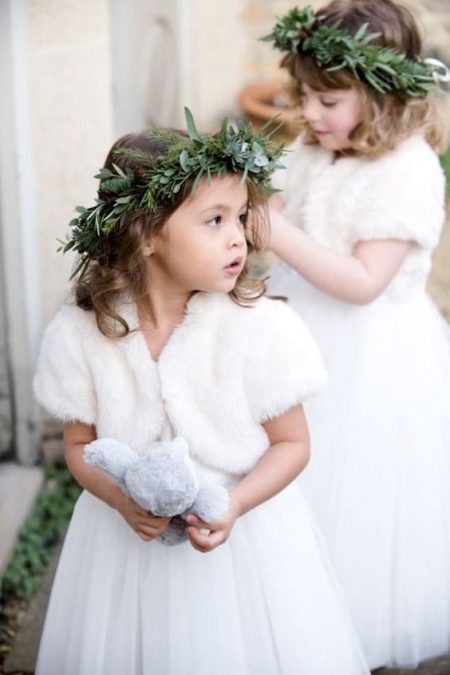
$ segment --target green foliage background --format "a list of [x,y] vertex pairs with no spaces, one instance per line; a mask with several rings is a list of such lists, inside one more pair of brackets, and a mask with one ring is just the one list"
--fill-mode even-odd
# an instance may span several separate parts
[[450,148],[449,148],[444,155],[441,156],[441,163],[445,172],[447,180],[447,194],[450,195]]
[[32,513],[20,531],[17,543],[10,561],[1,580],[0,595],[0,673],[2,662],[9,652],[29,601],[37,590],[44,575],[55,545],[60,539],[66,528],[71,516],[73,508],[81,490],[65,466],[58,464],[45,465],[45,479],[44,486],[35,503]]
[[38,586],[51,554],[52,548],[59,539],[69,520],[76,500],[81,490],[65,466],[55,464],[45,466],[45,485],[35,503],[32,514],[21,529],[13,556],[2,579],[1,597],[12,595],[21,599],[29,599],[34,593]]

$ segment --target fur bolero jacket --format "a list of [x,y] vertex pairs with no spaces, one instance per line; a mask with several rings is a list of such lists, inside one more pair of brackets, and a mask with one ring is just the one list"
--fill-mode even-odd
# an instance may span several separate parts
[[[151,443],[159,440],[168,419],[174,432],[187,440],[192,458],[199,466],[229,478],[242,476],[253,467],[268,447],[268,437],[261,423],[287,411],[321,389],[326,378],[322,361],[315,344],[304,324],[284,302],[262,298],[251,308],[239,307],[227,295],[198,293],[189,300],[184,319],[175,329],[157,361],[152,360],[143,333],[138,329],[123,338],[109,339],[98,331],[94,313],[71,305],[64,305],[45,331],[34,384],[37,398],[49,412],[64,422],[76,421],[95,426],[98,437],[112,437],[129,445],[140,454],[146,453]],[[120,311],[132,329],[138,326],[135,305],[121,305]]]
[[437,156],[421,135],[414,135],[401,142],[395,149],[378,159],[372,160],[359,156],[349,156],[335,160],[333,153],[319,145],[305,145],[300,137],[291,145],[284,161],[287,170],[278,171],[274,178],[274,186],[285,191],[286,208],[284,212],[287,218],[320,244],[344,254],[350,253],[357,242],[378,239],[397,239],[415,242],[388,290],[388,295],[407,295],[419,288],[423,288],[431,265],[431,251],[437,245],[445,217],[445,178]]

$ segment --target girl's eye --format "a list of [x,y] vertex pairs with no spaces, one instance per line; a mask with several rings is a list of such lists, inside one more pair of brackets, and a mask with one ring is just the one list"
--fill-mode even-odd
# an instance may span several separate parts
[[248,218],[248,211],[245,212],[239,215],[239,220],[241,224],[245,226]]
[[215,227],[219,226],[222,221],[222,216],[221,216],[217,215],[219,216],[214,216],[214,217],[207,220],[205,224],[209,226],[210,227]]
[[334,107],[337,103],[337,101],[323,100],[323,98],[321,102],[323,106],[329,108]]

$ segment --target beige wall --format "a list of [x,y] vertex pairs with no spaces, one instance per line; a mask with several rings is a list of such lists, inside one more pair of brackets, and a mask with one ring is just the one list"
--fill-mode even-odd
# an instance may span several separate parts
[[72,258],[56,252],[58,238],[64,238],[75,205],[92,201],[97,184],[92,178],[103,161],[105,152],[112,141],[108,7],[108,0],[29,0],[27,13],[29,46],[30,101],[34,159],[37,187],[37,204],[40,227],[40,253],[42,276],[42,302],[44,324],[49,320],[67,290],[65,281],[68,277]]

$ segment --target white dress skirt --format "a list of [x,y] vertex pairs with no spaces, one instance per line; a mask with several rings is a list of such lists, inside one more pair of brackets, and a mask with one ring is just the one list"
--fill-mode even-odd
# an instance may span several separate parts
[[450,333],[447,325],[426,293],[421,289],[401,301],[382,297],[366,306],[354,306],[334,299],[310,285],[286,266],[280,264],[272,273],[270,292],[288,295],[290,306],[300,313],[321,348],[329,375],[327,390],[305,404],[312,440],[312,460],[298,482],[317,519],[339,581],[345,594],[371,668],[387,665],[413,666],[421,661],[450,651]]
[[37,664],[37,675],[216,675],[360,675],[368,672],[356,632],[307,507],[295,482],[280,494],[238,519],[227,543],[210,553],[200,554],[187,543],[173,547],[139,539],[118,513],[87,492],[83,492],[76,505],[63,549],[52,592]]

